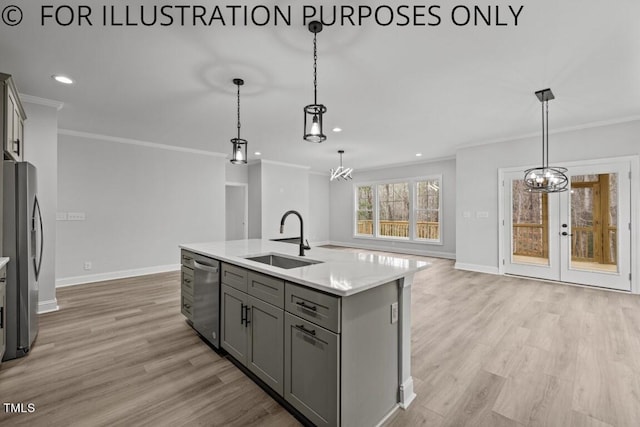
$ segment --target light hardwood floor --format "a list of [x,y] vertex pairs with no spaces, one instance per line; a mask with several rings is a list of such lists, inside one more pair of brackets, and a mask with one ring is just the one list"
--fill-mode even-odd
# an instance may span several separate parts
[[[600,426],[640,426],[640,297],[633,295],[454,270],[452,261],[432,259],[433,267],[417,274],[412,291],[412,365],[417,397],[407,411],[398,411],[387,424],[391,426]],[[179,313],[179,277],[178,272],[58,289],[60,311],[41,316],[40,333],[32,353],[25,358],[3,363],[0,369],[0,401],[35,403],[35,414],[7,414],[0,410],[0,425],[53,426],[150,425],[158,426],[203,425],[242,425],[293,426],[299,423],[227,360],[204,345]]]

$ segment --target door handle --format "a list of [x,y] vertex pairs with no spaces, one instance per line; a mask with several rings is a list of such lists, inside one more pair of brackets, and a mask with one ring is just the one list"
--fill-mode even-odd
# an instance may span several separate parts
[[570,234],[566,232],[562,232],[561,235],[564,236],[573,236],[573,234]]
[[201,263],[195,260],[193,261],[194,265],[194,268],[198,269],[212,273],[216,273],[218,272],[218,268],[216,267]]

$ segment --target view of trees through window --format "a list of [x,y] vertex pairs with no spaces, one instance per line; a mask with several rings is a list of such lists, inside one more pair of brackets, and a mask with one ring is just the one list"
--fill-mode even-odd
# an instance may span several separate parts
[[[608,174],[571,176],[570,210],[571,220],[571,260],[603,264],[617,264],[618,180],[617,174]],[[512,216],[513,254],[543,258],[548,257],[548,223],[547,194],[528,192],[523,180],[514,180],[512,191]]]
[[[426,180],[384,183],[369,185],[358,186],[356,190],[357,206],[357,235],[412,239],[412,229],[416,240],[440,240],[440,178],[434,178]],[[411,213],[413,209],[413,223],[411,223]]]

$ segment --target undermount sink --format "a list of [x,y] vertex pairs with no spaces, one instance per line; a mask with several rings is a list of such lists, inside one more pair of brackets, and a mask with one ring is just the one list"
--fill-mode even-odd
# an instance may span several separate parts
[[320,263],[323,261],[309,260],[305,260],[282,255],[273,253],[269,254],[255,256],[245,257],[245,259],[285,269],[290,269],[302,267]]

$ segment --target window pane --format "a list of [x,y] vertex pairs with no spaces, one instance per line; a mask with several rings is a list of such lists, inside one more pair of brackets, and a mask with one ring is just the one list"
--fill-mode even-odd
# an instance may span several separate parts
[[379,236],[392,237],[409,238],[409,222],[408,224],[410,206],[409,201],[409,183],[394,183],[392,184],[384,184],[378,185],[379,221]]
[[372,186],[361,186],[357,188],[357,235],[366,235],[373,236],[373,190]]
[[440,184],[439,179],[430,179],[432,180],[421,181],[416,183],[416,204],[415,209],[416,231],[416,237],[419,239],[436,240],[440,239],[439,211],[440,207],[439,205],[440,201],[439,198]]

